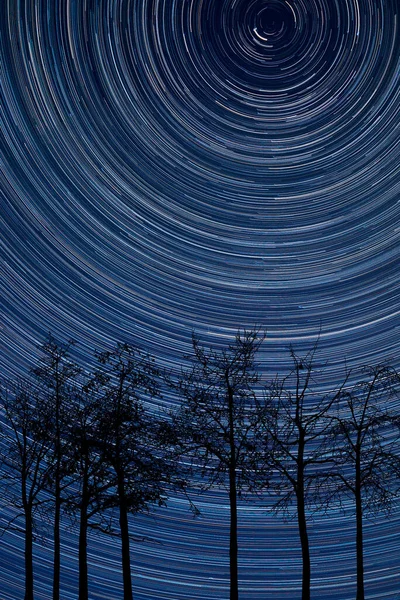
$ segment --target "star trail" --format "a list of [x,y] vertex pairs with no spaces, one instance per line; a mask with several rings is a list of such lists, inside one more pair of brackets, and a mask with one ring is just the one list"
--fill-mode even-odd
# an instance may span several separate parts
[[[320,388],[329,389],[341,378],[345,359],[350,366],[374,364],[386,359],[399,368],[400,64],[399,10],[396,0],[2,0],[0,7],[0,247],[1,269],[0,296],[2,375],[21,374],[37,355],[37,346],[49,330],[59,340],[75,338],[78,359],[89,365],[95,349],[107,349],[117,341],[139,341],[167,368],[179,369],[194,329],[203,340],[218,346],[228,343],[239,327],[264,326],[268,335],[259,358],[268,377],[289,365],[288,347],[292,342],[299,352],[309,349],[320,332],[320,362],[328,361]],[[139,600],[228,598],[227,528],[228,510],[224,492],[216,490],[201,499],[203,517],[194,521],[184,501],[172,497],[168,508],[133,520],[134,535],[150,538],[132,547],[133,596]],[[281,600],[297,598],[301,571],[300,551],[295,524],[269,515],[257,502],[240,505],[239,577],[242,600]],[[354,532],[351,518],[335,511],[328,517],[318,516],[311,526],[312,587],[315,599],[351,600],[354,595]],[[393,515],[365,525],[365,574],[368,599],[399,599],[400,506],[395,506]],[[118,540],[93,536],[89,543],[92,598],[122,599]],[[2,600],[22,597],[23,562],[19,535],[6,534],[0,551]],[[76,598],[76,552],[74,531],[63,531],[62,582],[63,600]],[[36,599],[51,597],[51,547],[36,544]]]

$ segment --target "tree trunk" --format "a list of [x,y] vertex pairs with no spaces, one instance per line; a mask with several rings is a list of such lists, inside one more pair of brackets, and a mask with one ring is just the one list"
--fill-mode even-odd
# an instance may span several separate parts
[[297,510],[299,534],[300,538],[302,554],[302,600],[310,600],[311,572],[309,544],[305,508],[304,475],[304,466],[303,462],[304,452],[304,445],[300,440],[299,445],[297,483],[297,491],[296,495],[297,499]]
[[56,364],[56,373],[55,371],[56,383],[55,410],[55,448],[56,460],[55,483],[55,503],[54,526],[53,536],[54,540],[53,573],[53,600],[59,600],[60,592],[60,525],[61,503],[61,444],[60,421],[61,396],[60,389],[59,361],[57,359]]
[[356,600],[365,600],[364,583],[363,547],[363,533],[362,510],[361,481],[360,453],[357,451],[356,460],[356,481],[355,492],[356,514],[356,552],[357,574],[357,589]]
[[32,511],[31,507],[26,507],[25,510],[25,593],[24,600],[33,600],[33,534]]
[[59,475],[56,474],[55,504],[54,523],[54,533],[53,531],[54,540],[53,572],[53,600],[59,600],[60,594],[60,515],[61,511],[60,492],[60,486]]
[[131,575],[130,554],[129,523],[128,525],[128,513],[125,498],[125,491],[124,480],[122,476],[118,476],[118,483],[119,505],[120,512],[119,519],[121,538],[122,564],[123,580],[123,600],[133,600]]
[[308,535],[304,503],[304,496],[299,496],[297,499],[298,522],[302,553],[302,600],[310,600],[311,571],[310,564],[310,559]]
[[229,554],[230,562],[230,600],[238,600],[238,550],[237,527],[237,501],[236,478],[235,470],[230,469],[229,478],[230,482],[229,489],[230,511],[230,550]]
[[88,506],[89,502],[88,483],[88,457],[86,456],[83,480],[82,485],[82,491],[80,511],[79,545],[78,557],[79,565],[79,594],[78,596],[79,600],[88,600],[88,576],[87,553],[87,541],[88,519]]
[[228,401],[229,421],[230,453],[229,476],[229,490],[230,512],[230,549],[229,553],[230,565],[230,600],[238,600],[239,596],[238,589],[238,550],[237,527],[237,493],[236,470],[236,451],[234,435],[234,428],[233,405],[234,401],[232,389],[228,382]]

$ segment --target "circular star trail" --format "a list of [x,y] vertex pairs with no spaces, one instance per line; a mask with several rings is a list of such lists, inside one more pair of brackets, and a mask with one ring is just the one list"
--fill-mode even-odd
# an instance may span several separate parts
[[[398,364],[400,295],[399,275],[400,107],[400,35],[396,0],[3,0],[0,9],[0,178],[1,338],[4,374],[17,374],[30,362],[48,329],[58,339],[76,338],[80,360],[90,361],[94,348],[109,348],[116,340],[141,341],[166,367],[179,368],[193,329],[210,344],[225,344],[239,327],[264,326],[268,332],[261,360],[269,375],[288,366],[287,346],[292,342],[299,351],[309,348],[320,332],[320,360],[329,360],[322,387],[333,386],[343,371],[344,358],[353,366],[388,360]],[[223,492],[206,501],[204,523],[193,522],[177,498],[156,522],[138,519],[137,528],[151,533],[158,543],[144,545],[133,557],[134,592],[138,600],[227,597],[227,506]],[[296,530],[248,504],[242,509],[240,572],[244,599],[293,598],[299,585],[300,567]],[[350,598],[353,594],[353,533],[347,521],[335,514],[332,521],[313,524],[314,587],[319,598]],[[366,535],[366,579],[370,598],[392,599],[400,590],[396,581],[398,544],[391,533],[399,523],[396,512],[391,521],[369,526]],[[93,539],[93,584],[100,599],[101,589],[119,593],[117,544]],[[74,597],[74,536],[65,539],[66,599]],[[48,597],[49,582],[44,572],[38,579],[38,597]],[[13,538],[4,550],[10,564],[20,542]],[[4,586],[17,584],[11,566]],[[43,561],[51,560],[44,549],[37,549]],[[343,544],[335,547],[336,536],[342,536]]]

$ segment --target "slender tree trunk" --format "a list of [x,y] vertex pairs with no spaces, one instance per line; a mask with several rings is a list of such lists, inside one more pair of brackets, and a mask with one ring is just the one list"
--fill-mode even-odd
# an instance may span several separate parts
[[79,600],[88,600],[88,577],[87,554],[87,508],[82,506],[80,513],[79,549]]
[[310,557],[308,536],[304,502],[304,496],[300,495],[297,499],[298,523],[302,554],[302,600],[310,600],[311,571],[310,562]]
[[53,570],[53,600],[59,600],[60,594],[60,521],[61,507],[59,474],[56,473],[55,505],[54,522],[54,529],[53,533],[54,541]]
[[310,556],[308,535],[305,508],[304,475],[304,466],[303,462],[304,450],[304,446],[300,441],[299,445],[297,483],[297,510],[299,534],[300,538],[302,554],[302,600],[310,600],[311,573]]
[[53,569],[53,600],[59,600],[60,594],[60,559],[61,555],[60,542],[60,526],[61,504],[61,444],[60,421],[60,404],[61,402],[59,374],[59,363],[57,360],[56,365],[56,385],[55,408],[55,448],[56,460],[55,483],[55,503],[54,526],[53,536],[54,542]]
[[363,547],[363,525],[361,486],[361,477],[360,454],[361,453],[357,452],[356,459],[356,481],[355,492],[356,514],[356,552],[357,574],[357,589],[356,600],[365,600],[364,583]]
[[83,475],[82,485],[81,504],[79,514],[79,548],[78,552],[79,570],[79,591],[78,600],[88,600],[89,596],[89,585],[87,559],[87,542],[88,520],[89,494],[89,459],[85,442],[83,442],[82,447]]
[[129,526],[128,519],[128,513],[125,498],[125,489],[123,476],[118,475],[118,482],[119,506],[120,512],[119,519],[121,538],[123,585],[123,600],[133,600],[131,575],[130,554]]
[[230,512],[230,549],[229,553],[230,565],[230,600],[238,600],[239,596],[238,587],[238,549],[237,526],[237,493],[236,470],[236,451],[234,435],[234,428],[233,405],[234,402],[233,393],[228,381],[228,399],[229,421],[230,454],[229,475],[229,490]]
[[230,600],[238,600],[239,596],[238,591],[238,550],[237,527],[237,501],[236,478],[235,469],[230,468],[229,476],[230,484],[229,489],[230,511],[230,550],[229,554],[230,562]]
[[26,507],[25,510],[25,593],[24,600],[33,600],[33,534],[32,511],[31,507]]
[[88,523],[89,491],[89,458],[87,452],[87,445],[83,439],[81,447],[81,465],[83,469],[81,499],[79,511],[79,533],[78,556],[79,581],[78,600],[88,600],[89,596],[88,566],[87,563],[87,539]]

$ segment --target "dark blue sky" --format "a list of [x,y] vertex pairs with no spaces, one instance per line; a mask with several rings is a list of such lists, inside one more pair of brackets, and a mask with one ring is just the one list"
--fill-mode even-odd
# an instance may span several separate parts
[[[110,347],[115,341],[141,341],[166,367],[177,366],[189,348],[192,329],[208,342],[225,345],[239,327],[262,325],[268,330],[260,360],[268,375],[288,365],[287,347],[292,342],[299,351],[310,347],[321,328],[320,359],[330,361],[320,387],[327,389],[340,379],[345,357],[350,365],[376,363],[388,357],[398,367],[400,292],[399,280],[400,36],[396,0],[5,0],[0,6],[0,186],[1,330],[2,370],[15,375],[30,362],[48,329],[59,339],[76,338],[80,361],[90,360],[94,349]],[[203,520],[195,523],[178,499],[155,520],[140,518],[136,526],[155,539],[133,550],[134,591],[137,599],[226,598],[227,580],[227,501],[218,493],[205,500]],[[249,504],[242,507],[240,570],[244,600],[295,599],[300,569],[298,542],[293,524],[285,525]],[[350,518],[334,514],[330,520],[317,521],[312,529],[315,598],[352,599],[354,550]],[[392,519],[369,526],[366,533],[366,578],[370,598],[397,600],[400,517],[396,508]],[[94,598],[120,598],[117,543],[106,539],[92,539]],[[5,555],[4,598],[18,598],[22,564],[17,537],[7,537],[0,550]],[[64,560],[65,600],[74,598],[75,539],[67,532]],[[37,549],[41,564],[37,598],[48,598],[50,549]]]

